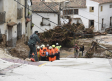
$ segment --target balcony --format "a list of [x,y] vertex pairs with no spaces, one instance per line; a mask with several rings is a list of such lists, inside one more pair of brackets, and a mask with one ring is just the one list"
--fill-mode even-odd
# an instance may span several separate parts
[[21,19],[23,16],[23,8],[18,8],[17,11],[17,19]]
[[5,17],[6,12],[0,12],[0,24],[1,24],[5,23],[5,19],[6,15]]

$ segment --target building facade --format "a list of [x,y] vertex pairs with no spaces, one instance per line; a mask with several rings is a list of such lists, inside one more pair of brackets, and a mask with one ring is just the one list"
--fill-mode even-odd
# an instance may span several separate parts
[[[111,27],[112,25],[111,26],[112,22],[112,7],[111,9],[112,5],[111,7],[112,3],[112,0],[102,0],[104,1],[100,0],[71,0],[73,1],[63,2],[61,5],[63,9],[62,13],[61,15],[65,17],[68,16],[70,16],[72,19],[72,23],[80,23],[84,24],[85,28],[90,28],[88,27],[94,26],[94,31],[97,31],[102,32],[107,28]],[[64,23],[62,22],[61,22],[62,24]]]
[[[42,2],[36,2],[35,4],[34,2],[32,8],[33,12],[32,19],[33,17],[32,21],[35,25],[33,28],[33,33],[36,29],[39,33],[41,33],[50,29],[52,29],[58,25],[60,21],[59,12],[59,5],[57,5],[53,2],[45,2],[45,4]],[[51,11],[50,7],[49,9],[50,6],[52,9]],[[42,16],[38,16],[38,14],[40,15]],[[55,22],[57,24],[54,24]],[[59,4],[58,2],[57,4]],[[49,7],[47,7],[48,5]],[[51,20],[52,22],[50,22]],[[54,23],[52,23],[53,21]]]
[[[26,14],[25,16],[26,11],[25,7],[21,5],[25,5],[25,2],[29,3],[25,0],[17,0],[17,2],[13,0],[0,0],[0,27],[1,33],[3,36],[1,37],[6,38],[2,40],[6,41],[6,45],[11,46],[15,46],[17,41],[17,39],[22,37],[22,35],[25,35],[26,31],[25,33],[26,27]],[[16,3],[18,2],[21,4]],[[4,36],[6,37],[3,37]]]

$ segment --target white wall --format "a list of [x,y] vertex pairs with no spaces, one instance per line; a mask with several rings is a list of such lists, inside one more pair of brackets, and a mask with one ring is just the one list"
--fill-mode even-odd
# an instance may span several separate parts
[[[34,31],[39,31],[39,33],[44,32],[41,30],[42,29],[45,31],[47,31],[45,29],[50,30],[48,29],[53,29],[56,25],[50,22],[51,26],[41,26],[40,24],[42,21],[42,17],[39,16],[34,13],[33,12],[32,18],[32,22],[41,28],[41,29],[39,29],[38,27],[34,26],[33,28],[33,32],[31,33],[34,33]],[[58,24],[58,15],[54,13],[39,13],[37,14],[41,15],[46,18],[49,18],[49,20],[54,22]]]
[[[87,28],[89,27],[89,20],[94,20],[94,27],[95,27],[94,31],[100,31],[101,32],[105,30],[101,30],[102,17],[103,19],[104,17],[104,24],[106,24],[106,28],[108,28],[110,24],[110,17],[112,17],[112,7],[111,9],[109,5],[112,4],[112,3],[108,3],[99,5],[99,3],[89,0],[86,0],[86,4],[87,8],[78,8],[79,10],[79,14],[77,15],[71,15],[71,18],[81,18],[82,21],[86,29]],[[89,8],[92,7],[94,7],[94,12],[89,12]],[[103,6],[103,10],[101,13],[101,6]]]
[[[78,15],[71,15],[71,18],[80,18],[81,19],[83,24],[84,24],[85,28],[88,28],[89,26],[89,20],[93,20],[96,21],[94,23],[94,27],[95,27],[94,31],[98,31],[98,23],[95,23],[98,22],[98,5],[99,3],[91,1],[92,0],[86,0],[86,4],[87,8],[72,8],[74,9],[78,9],[79,11],[78,10]],[[91,10],[88,8],[93,7],[94,7],[94,12],[90,12],[89,10]]]
[[[106,28],[108,28],[110,25],[110,17],[112,17],[112,8],[110,8],[110,5],[112,5],[112,3],[106,3],[108,4],[103,4],[99,5],[99,23],[102,23],[102,18],[104,18],[104,24],[106,24]],[[101,13],[101,6],[103,6],[103,11]],[[101,24],[99,24],[99,28],[101,31]]]

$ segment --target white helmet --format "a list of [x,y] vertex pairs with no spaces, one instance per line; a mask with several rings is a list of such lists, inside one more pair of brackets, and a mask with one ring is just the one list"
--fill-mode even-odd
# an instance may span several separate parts
[[44,43],[43,46],[44,47],[45,47]]
[[56,43],[56,45],[59,45],[59,43]]
[[49,47],[49,44],[45,45],[48,47]]
[[52,46],[49,46],[49,49],[52,49]]
[[37,45],[37,49],[40,49],[39,45],[38,47]]
[[41,48],[45,47],[44,43],[43,45],[42,43]]

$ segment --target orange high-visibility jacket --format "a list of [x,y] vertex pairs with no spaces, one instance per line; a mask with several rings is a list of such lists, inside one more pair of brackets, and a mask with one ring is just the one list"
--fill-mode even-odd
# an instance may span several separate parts
[[58,48],[54,48],[53,51],[54,54],[59,52]]
[[42,52],[41,56],[46,56],[47,49],[45,48],[47,47],[43,47],[43,54]]
[[40,57],[43,53],[43,49],[40,49]]
[[49,49],[48,51],[49,55],[52,55],[53,53],[53,49]]
[[48,53],[49,50],[48,47],[47,49],[46,47]]

